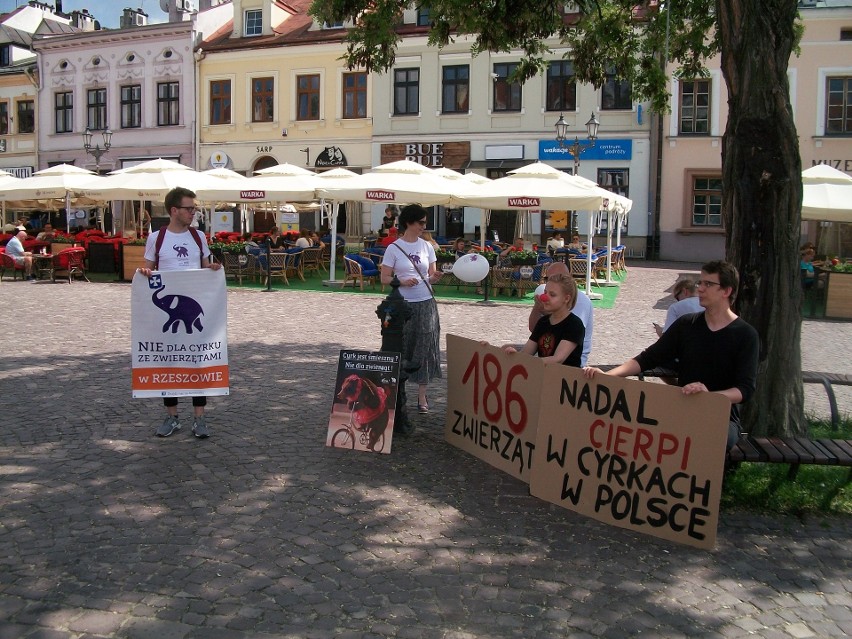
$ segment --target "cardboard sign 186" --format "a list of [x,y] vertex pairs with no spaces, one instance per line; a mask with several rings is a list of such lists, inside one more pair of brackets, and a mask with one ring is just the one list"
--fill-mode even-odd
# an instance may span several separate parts
[[588,381],[577,368],[547,365],[540,396],[541,408],[530,485],[530,494],[607,523],[697,547],[712,548],[715,542],[730,404],[723,396],[711,392],[685,396],[680,388],[625,379],[600,374]]
[[500,349],[454,335],[447,334],[448,367],[448,403],[445,439],[450,443],[515,477],[529,484],[530,468],[533,463],[537,426],[539,422],[539,401],[542,379],[543,365],[533,358],[518,354],[508,355]]

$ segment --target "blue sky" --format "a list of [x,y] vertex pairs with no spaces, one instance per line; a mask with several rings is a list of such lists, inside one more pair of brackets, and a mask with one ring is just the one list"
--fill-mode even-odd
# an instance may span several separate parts
[[[141,8],[149,17],[149,23],[162,22],[167,21],[167,15],[159,9],[159,0],[62,0],[63,10],[67,14],[74,10],[86,9],[106,28],[118,28],[120,16],[124,8]],[[28,0],[0,0],[0,13],[5,13],[13,10],[17,7],[26,5]],[[55,5],[55,0],[41,0],[46,4]]]

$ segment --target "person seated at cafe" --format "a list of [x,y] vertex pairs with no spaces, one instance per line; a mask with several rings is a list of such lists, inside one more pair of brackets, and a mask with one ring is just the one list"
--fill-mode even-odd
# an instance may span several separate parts
[[672,293],[675,302],[669,306],[666,317],[665,323],[662,327],[658,324],[654,322],[654,327],[658,337],[671,327],[675,320],[684,315],[692,313],[701,312],[703,309],[696,294],[696,287],[695,280],[691,278],[682,278],[675,283]]
[[34,230],[30,220],[23,218],[19,218],[17,223],[16,228],[20,227],[27,231]]
[[271,229],[269,236],[270,248],[273,249],[278,249],[285,248],[286,244],[283,236],[279,227],[276,226]]
[[324,249],[326,245],[321,239],[319,235],[316,231],[310,231],[310,238],[312,242],[313,247],[319,247],[320,249]]
[[16,234],[6,243],[5,254],[10,257],[15,262],[16,266],[24,268],[25,276],[28,280],[34,281],[36,279],[32,272],[33,258],[31,252],[25,251],[22,242],[28,238],[26,229],[22,226],[16,228]]
[[398,239],[398,231],[396,227],[391,227],[388,231],[387,236],[382,238],[375,243],[379,246],[387,247],[391,244]]
[[502,347],[503,351],[510,354],[518,352],[538,356],[543,362],[563,364],[567,366],[581,367],[583,345],[585,336],[585,330],[582,320],[572,311],[576,303],[578,290],[576,284],[570,275],[554,274],[548,278],[544,293],[539,296],[544,313],[536,323],[526,344],[519,351],[515,345],[506,345]]
[[435,251],[440,250],[440,245],[434,239],[430,232],[424,231],[421,236],[421,238],[432,246]]
[[802,250],[800,262],[800,268],[802,275],[802,285],[806,291],[815,288],[824,288],[825,282],[815,270],[815,266],[820,266],[823,264],[815,261],[815,251],[812,244],[808,247]]
[[556,232],[552,237],[547,240],[547,248],[549,251],[553,251],[564,248],[565,243],[564,239],[561,234],[562,233]]
[[295,246],[299,248],[310,248],[313,246],[313,242],[311,241],[310,236],[311,231],[305,227],[300,230],[300,237],[296,241]]
[[585,250],[587,244],[581,243],[579,235],[572,235],[571,241],[565,248],[572,250],[581,251]]
[[464,237],[460,237],[455,239],[452,245],[451,251],[455,254],[456,259],[457,259],[468,253],[468,249],[467,242]]
[[43,228],[43,230],[38,234],[36,239],[40,241],[44,241],[48,242],[52,241],[55,237],[55,232],[51,224],[47,223]]
[[397,213],[393,205],[388,205],[385,210],[380,229],[380,236],[385,237],[389,234],[391,228],[396,228]]
[[499,254],[501,258],[507,257],[513,252],[518,252],[524,250],[524,239],[521,237],[517,237],[513,244],[502,250]]

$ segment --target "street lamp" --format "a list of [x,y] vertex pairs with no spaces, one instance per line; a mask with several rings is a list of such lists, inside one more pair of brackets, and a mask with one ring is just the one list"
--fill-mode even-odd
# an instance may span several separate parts
[[[562,113],[555,124],[556,136],[559,146],[567,151],[574,161],[574,166],[573,175],[579,175],[580,157],[582,152],[586,149],[591,148],[595,145],[600,124],[593,112],[586,124],[588,141],[587,143],[581,143],[576,135],[573,143],[567,144],[569,125],[566,123]],[[577,233],[577,223],[576,212],[572,212],[571,233],[573,234]]]
[[565,148],[574,160],[574,174],[578,176],[580,161],[580,154],[586,149],[591,148],[595,145],[600,124],[593,112],[591,116],[586,123],[588,143],[581,143],[576,135],[573,143],[567,144],[569,126],[564,119],[563,114],[560,114],[560,118],[555,124],[556,138],[561,148]]
[[112,131],[108,128],[102,134],[104,146],[102,150],[98,144],[92,147],[92,139],[93,135],[90,129],[88,127],[83,134],[83,148],[87,153],[95,158],[96,166],[96,171],[99,175],[100,171],[99,163],[102,156],[108,152],[111,146]]

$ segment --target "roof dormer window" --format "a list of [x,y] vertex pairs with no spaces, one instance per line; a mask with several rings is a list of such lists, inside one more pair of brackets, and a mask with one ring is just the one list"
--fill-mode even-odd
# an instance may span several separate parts
[[252,10],[246,10],[244,16],[244,32],[245,36],[258,36],[262,34],[262,29],[263,25],[262,18],[262,10],[254,9]]

